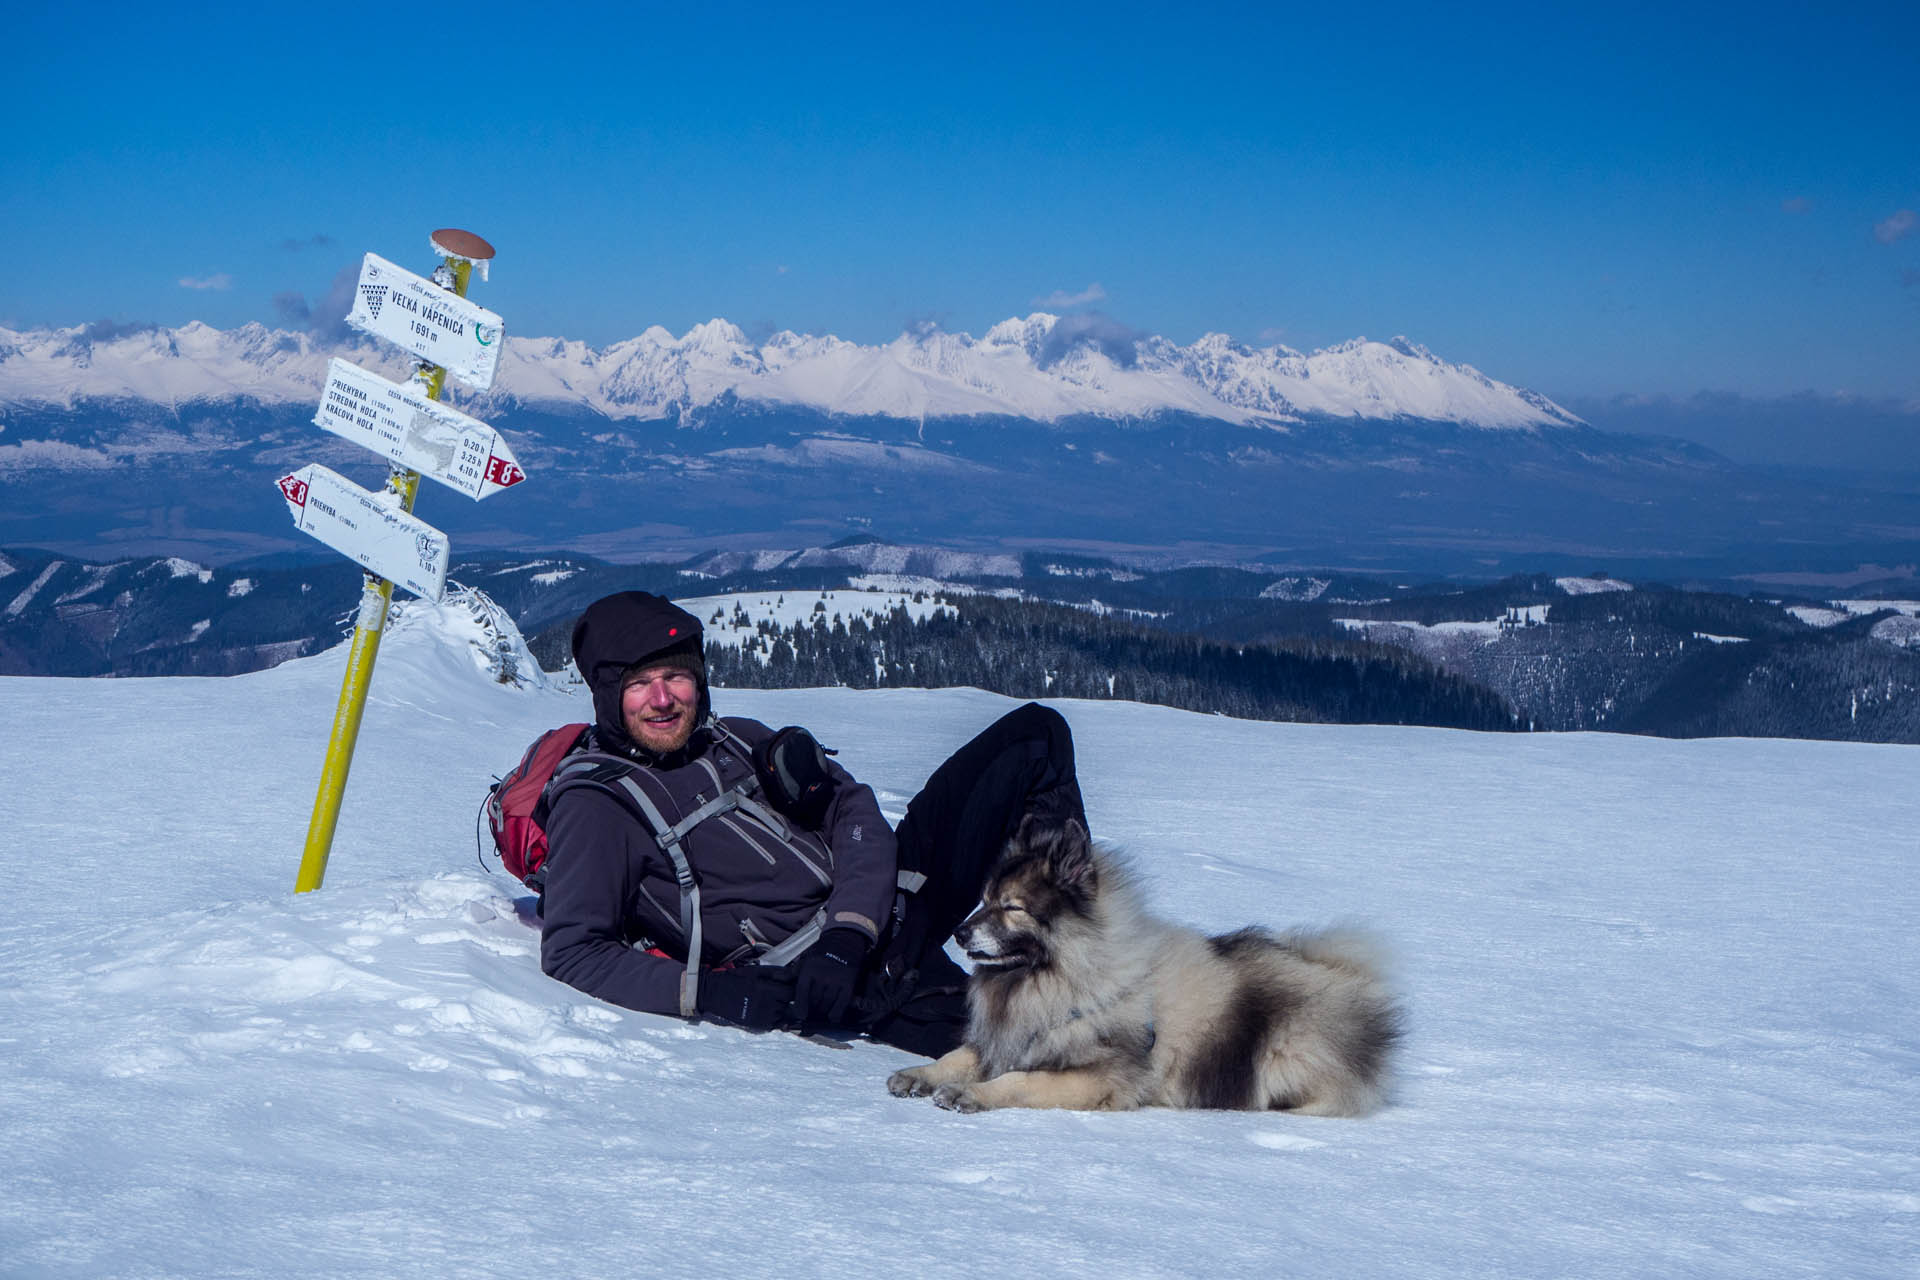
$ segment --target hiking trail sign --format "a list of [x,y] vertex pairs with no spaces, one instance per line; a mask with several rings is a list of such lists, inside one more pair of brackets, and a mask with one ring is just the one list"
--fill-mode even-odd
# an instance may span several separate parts
[[363,566],[369,572],[420,597],[437,601],[444,595],[450,544],[445,534],[399,508],[389,493],[373,494],[322,465],[312,464],[277,481],[298,528]]
[[342,358],[331,359],[314,424],[361,445],[397,463],[479,500],[521,482],[526,477],[510,447],[491,426],[428,397],[412,382],[395,384]]
[[372,253],[366,253],[347,323],[445,369],[447,374],[478,391],[486,391],[492,384],[503,338],[502,318],[427,278],[416,275]]
[[295,891],[315,890],[322,883],[375,660],[395,585],[434,602],[444,597],[450,549],[446,535],[410,514],[423,473],[477,500],[526,479],[510,448],[492,427],[438,402],[448,375],[480,391],[492,386],[504,334],[502,319],[464,297],[475,268],[484,280],[495,249],[471,231],[444,229],[431,233],[430,246],[444,260],[428,280],[371,253],[365,255],[348,322],[366,333],[389,341],[418,358],[412,378],[397,385],[342,359],[332,359],[314,423],[383,456],[392,464],[385,488],[376,495],[315,463],[282,476],[277,482],[297,527],[365,567],[362,598]]

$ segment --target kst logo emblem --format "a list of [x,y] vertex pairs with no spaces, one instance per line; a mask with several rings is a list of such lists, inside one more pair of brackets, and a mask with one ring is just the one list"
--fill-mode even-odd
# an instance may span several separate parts
[[289,502],[303,509],[306,505],[309,487],[308,483],[291,474],[281,478],[278,482],[279,487]]

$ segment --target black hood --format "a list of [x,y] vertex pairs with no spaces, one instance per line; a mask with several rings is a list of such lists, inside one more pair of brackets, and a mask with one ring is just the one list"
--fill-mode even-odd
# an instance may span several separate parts
[[642,591],[627,591],[604,597],[586,609],[573,627],[572,648],[575,666],[591,690],[598,729],[602,737],[621,747],[632,747],[620,710],[622,672],[639,663],[681,659],[696,673],[700,691],[699,718],[703,724],[710,712],[703,653],[702,626],[696,617],[663,597]]

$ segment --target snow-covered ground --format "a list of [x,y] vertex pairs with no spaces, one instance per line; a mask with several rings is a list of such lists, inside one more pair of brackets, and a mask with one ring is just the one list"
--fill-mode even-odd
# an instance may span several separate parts
[[1416,641],[1428,638],[1466,638],[1490,643],[1518,627],[1544,624],[1548,620],[1552,604],[1509,607],[1502,618],[1470,621],[1447,621],[1430,624],[1413,621],[1389,621],[1358,618],[1333,618],[1333,624],[1349,631],[1359,632],[1364,636],[1377,632],[1385,634],[1397,631]]
[[1920,602],[1900,600],[1842,600],[1830,602],[1831,608],[1811,606],[1789,606],[1787,611],[1804,623],[1817,627],[1831,627],[1849,619],[1887,610],[1893,611],[1894,615],[1883,619],[1871,628],[1871,636],[1886,642],[1907,647],[1920,647]]
[[[777,590],[735,593],[680,599],[679,603],[701,620],[708,643],[735,649],[741,648],[747,639],[758,635],[762,623],[783,631],[798,625],[811,626],[817,617],[830,627],[837,621],[849,625],[856,617],[870,624],[902,608],[917,622],[953,610],[935,600],[933,590],[947,590],[935,582],[922,587],[915,585],[885,590]],[[767,656],[763,650],[759,655],[763,663]]]
[[[680,604],[702,619],[709,644],[737,650],[759,634],[762,623],[782,632],[797,626],[812,626],[816,618],[830,628],[837,622],[849,626],[857,618],[871,625],[901,608],[916,621],[956,612],[938,598],[987,593],[999,598],[1021,599],[1022,593],[1014,588],[985,589],[907,575],[874,574],[853,577],[848,590],[763,590],[680,599]],[[1105,616],[1118,613],[1136,617],[1161,616],[1145,610],[1114,608],[1094,599],[1074,607]],[[762,664],[769,660],[769,651],[763,647],[751,651]]]
[[1824,628],[1834,626],[1846,621],[1855,615],[1843,608],[1828,608],[1813,606],[1787,606],[1786,612],[1810,626]]
[[1901,600],[1839,600],[1829,602],[1830,607],[1804,606],[1788,606],[1786,611],[1811,626],[1822,627],[1834,626],[1851,618],[1864,616],[1885,610],[1891,610],[1905,617],[1920,617],[1920,602]]
[[1556,577],[1555,584],[1567,594],[1574,596],[1613,592],[1630,591],[1634,589],[1631,583],[1607,577],[1576,577]]
[[[845,1050],[619,1011],[542,977],[513,882],[474,863],[472,819],[482,788],[542,727],[588,714],[580,694],[494,685],[459,648],[460,620],[397,626],[385,643],[325,888],[290,894],[344,659],[340,650],[237,679],[0,680],[0,811],[11,900],[0,941],[0,1274],[11,1276],[598,1276],[630,1273],[967,1276],[1911,1276],[1920,1248],[1920,870],[1920,750],[1822,742],[1534,736],[1254,723],[1119,703],[1068,703],[1094,832],[1130,850],[1166,915],[1210,928],[1364,919],[1393,942],[1412,1020],[1393,1106],[1361,1121],[1227,1113],[955,1115],[884,1092],[904,1053],[863,1042]],[[895,813],[943,755],[1012,704],[975,691],[724,691],[724,709],[811,726]]]

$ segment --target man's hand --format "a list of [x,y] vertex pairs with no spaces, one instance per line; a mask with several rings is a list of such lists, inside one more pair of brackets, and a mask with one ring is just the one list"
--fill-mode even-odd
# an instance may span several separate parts
[[795,977],[792,967],[770,968],[747,967],[738,969],[708,970],[701,975],[696,1002],[697,1010],[708,1018],[756,1031],[769,1030],[796,1022],[794,1007]]
[[819,940],[795,965],[797,978],[794,996],[794,1010],[803,1023],[837,1025],[843,1022],[851,1004],[859,971],[873,945],[862,931],[840,927],[826,930]]

